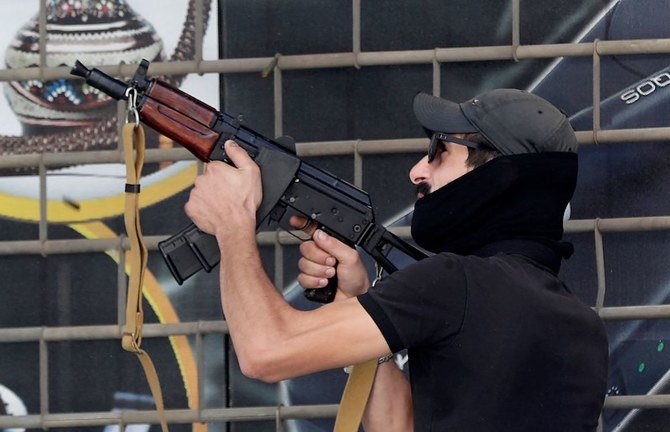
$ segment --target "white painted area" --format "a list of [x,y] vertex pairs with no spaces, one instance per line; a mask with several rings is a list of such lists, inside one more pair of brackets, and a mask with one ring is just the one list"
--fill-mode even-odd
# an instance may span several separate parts
[[[23,416],[27,415],[27,410],[25,405],[21,398],[15,393],[4,385],[0,384],[0,403],[4,404],[7,415],[16,416]],[[3,432],[24,432],[26,429],[18,428],[10,428],[6,429],[3,429]]]
[[[59,200],[66,198],[76,201],[119,194],[123,191],[125,168],[119,164],[80,166],[50,171],[48,177],[47,198]],[[186,15],[188,0],[127,0],[129,5],[152,24],[163,41],[165,53],[169,58],[178,42]],[[18,30],[39,11],[39,4],[37,0],[3,0],[3,8],[12,10],[12,14],[5,14],[0,17],[0,46],[2,50],[3,68],[6,48]],[[207,74],[202,76],[189,75],[180,89],[214,107],[219,107],[218,74]],[[0,191],[33,198],[38,198],[39,182],[37,176],[22,176],[18,177],[1,177],[0,182]],[[204,40],[203,51],[205,58],[210,59],[218,58],[217,1],[212,1],[213,8],[210,15],[210,24]],[[21,126],[9,106],[3,94],[0,98],[0,135],[22,135]],[[142,184],[147,185],[160,180],[185,168],[190,162],[180,162],[143,179]]]
[[[97,164],[71,167],[58,170],[50,171],[47,177],[47,198],[51,200],[70,200],[75,202],[116,195],[123,193],[125,186],[125,166],[121,164]],[[0,181],[0,192],[8,193],[33,199],[39,199],[39,176],[15,176],[13,177],[2,177]],[[162,181],[184,170],[196,162],[188,161],[179,161],[166,168],[143,177],[141,183],[143,187]]]

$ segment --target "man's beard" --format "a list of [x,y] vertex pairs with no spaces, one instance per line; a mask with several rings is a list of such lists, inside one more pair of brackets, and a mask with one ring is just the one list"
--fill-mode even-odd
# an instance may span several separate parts
[[431,186],[426,182],[422,182],[418,184],[417,184],[415,188],[416,194],[417,196],[421,196],[422,197],[428,195],[431,191]]

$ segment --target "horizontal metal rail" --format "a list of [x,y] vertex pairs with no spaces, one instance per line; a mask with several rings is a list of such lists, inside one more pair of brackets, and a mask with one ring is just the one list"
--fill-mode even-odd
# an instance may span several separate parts
[[[43,341],[52,342],[58,342],[76,340],[107,340],[120,339],[123,335],[123,326],[117,325],[93,325],[91,326],[47,327],[32,327],[0,328],[0,343],[18,343]],[[171,323],[148,323],[143,325],[142,336],[146,338],[175,336],[180,335],[213,334],[213,333],[228,334],[228,327],[226,321],[206,321]]]
[[[168,423],[220,422],[269,421],[293,419],[329,418],[335,417],[338,405],[332,405],[307,405],[264,407],[220,408],[204,409],[200,410],[178,409],[165,410],[166,419]],[[119,411],[117,412],[90,412],[16,416],[0,416],[0,428],[40,428],[45,429],[84,426],[120,425],[138,424],[155,424],[159,423],[158,411]]]
[[627,396],[616,396],[606,397],[605,401],[604,408],[610,410],[621,409],[644,408],[649,409],[670,408],[670,395],[629,395]]
[[[57,240],[30,240],[0,241],[0,255],[28,255],[32,254],[49,255],[100,252],[118,249],[120,245],[128,251],[129,245],[128,239],[124,237],[114,237],[105,239],[79,239]],[[670,229],[670,216],[659,216],[655,217],[643,217],[571,220],[564,222],[565,233],[581,233],[594,231],[597,225],[601,233],[612,232],[640,232]],[[275,245],[278,241],[279,245],[295,245],[301,243],[295,236],[304,235],[300,232],[296,231],[292,233],[284,232],[262,232],[256,235],[258,243],[263,246]],[[149,250],[156,250],[160,241],[167,239],[168,235],[160,235],[156,236],[146,236],[145,241]],[[390,227],[389,231],[404,239],[411,239],[410,227],[403,227]]]
[[[407,153],[418,153],[425,152],[428,142],[426,138],[408,139],[364,140],[348,140],[298,143],[296,147],[298,156],[307,157],[360,154],[365,155]],[[4,155],[0,161],[0,169],[7,169],[37,167],[42,163],[45,167],[54,168],[74,165],[112,163],[123,163],[123,155],[121,151],[114,150],[104,151],[67,152],[59,153],[36,153],[21,155]],[[579,143],[583,145],[615,143],[627,143],[657,141],[670,141],[670,127],[656,128],[626,129],[611,130],[581,131],[576,132]],[[166,161],[195,160],[194,156],[187,150],[183,148],[171,149],[150,149],[145,152],[145,163],[153,163]]]
[[569,220],[564,223],[564,229],[566,233],[572,233],[593,232],[597,227],[601,233],[612,232],[640,232],[670,229],[670,216],[648,216],[646,217],[612,218],[594,219]]
[[[0,343],[24,343],[44,341],[49,342],[60,342],[78,340],[109,340],[120,339],[123,334],[123,326],[111,325],[72,326],[54,327],[30,327],[0,328]],[[207,334],[228,334],[228,327],[226,321],[222,320],[209,321],[184,322],[176,323],[144,323],[142,335],[146,338]],[[637,306],[606,307],[596,310],[604,321],[650,319],[670,319],[670,305],[641,305]]]
[[596,310],[600,317],[605,321],[635,320],[650,319],[670,319],[670,305],[639,305],[637,306],[628,306],[606,307],[599,308]]
[[[217,73],[244,73],[261,72],[276,61],[276,67],[282,70],[300,70],[309,69],[361,67],[419,64],[431,64],[435,61],[442,63],[458,62],[531,59],[582,56],[592,56],[597,47],[598,55],[625,55],[670,53],[670,39],[640,39],[638,40],[612,40],[595,42],[555,44],[486,46],[474,47],[440,48],[421,50],[367,52],[349,52],[297,55],[281,55],[270,57],[242,58],[211,60],[199,60],[172,62],[156,62],[151,64],[149,71],[151,75],[171,75]],[[71,77],[69,67],[35,67],[0,70],[0,81],[33,80],[51,80]],[[121,77],[130,77],[136,72],[137,64],[117,64],[97,67],[107,73]]]
[[[165,411],[166,418],[169,423],[264,421],[295,419],[326,418],[334,418],[337,412],[338,404],[320,405],[273,406],[233,408],[215,408],[198,410],[174,409]],[[57,428],[81,426],[90,426],[142,424],[158,424],[159,420],[157,411],[120,411],[118,412],[91,412],[52,414],[20,416],[0,416],[0,428]],[[612,396],[605,399],[604,408],[609,410],[638,408],[655,409],[670,408],[670,395],[634,395],[632,396]]]

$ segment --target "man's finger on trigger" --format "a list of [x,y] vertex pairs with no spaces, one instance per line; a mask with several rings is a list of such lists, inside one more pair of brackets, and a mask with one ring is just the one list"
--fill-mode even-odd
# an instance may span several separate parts
[[302,231],[307,234],[311,236],[314,232],[316,228],[316,224],[314,220],[303,217],[304,216],[295,215],[290,218],[289,222],[294,229]]

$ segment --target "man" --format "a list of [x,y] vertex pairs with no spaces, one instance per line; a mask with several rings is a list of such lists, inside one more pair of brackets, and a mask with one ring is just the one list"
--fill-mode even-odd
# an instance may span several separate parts
[[263,271],[255,242],[255,211],[262,197],[258,168],[245,152],[228,141],[225,150],[238,169],[216,162],[197,181],[185,210],[201,229],[216,235],[221,251],[221,287],[223,308],[243,373],[251,377],[273,381],[377,358],[385,359],[389,353],[408,348],[411,384],[393,362],[385,362],[379,367],[364,421],[365,431],[594,431],[605,394],[607,367],[607,342],[603,325],[595,313],[576,299],[556,276],[562,259],[570,255],[571,245],[561,242],[563,212],[573,193],[577,176],[576,137],[565,116],[545,100],[519,90],[501,89],[460,104],[423,94],[415,96],[414,113],[431,137],[428,154],[409,173],[418,193],[411,230],[416,243],[437,254],[395,273],[368,291],[369,281],[355,251],[318,230],[301,248],[299,283],[306,288],[321,288],[336,272],[339,280],[337,301],[310,312],[296,311],[282,299]]

